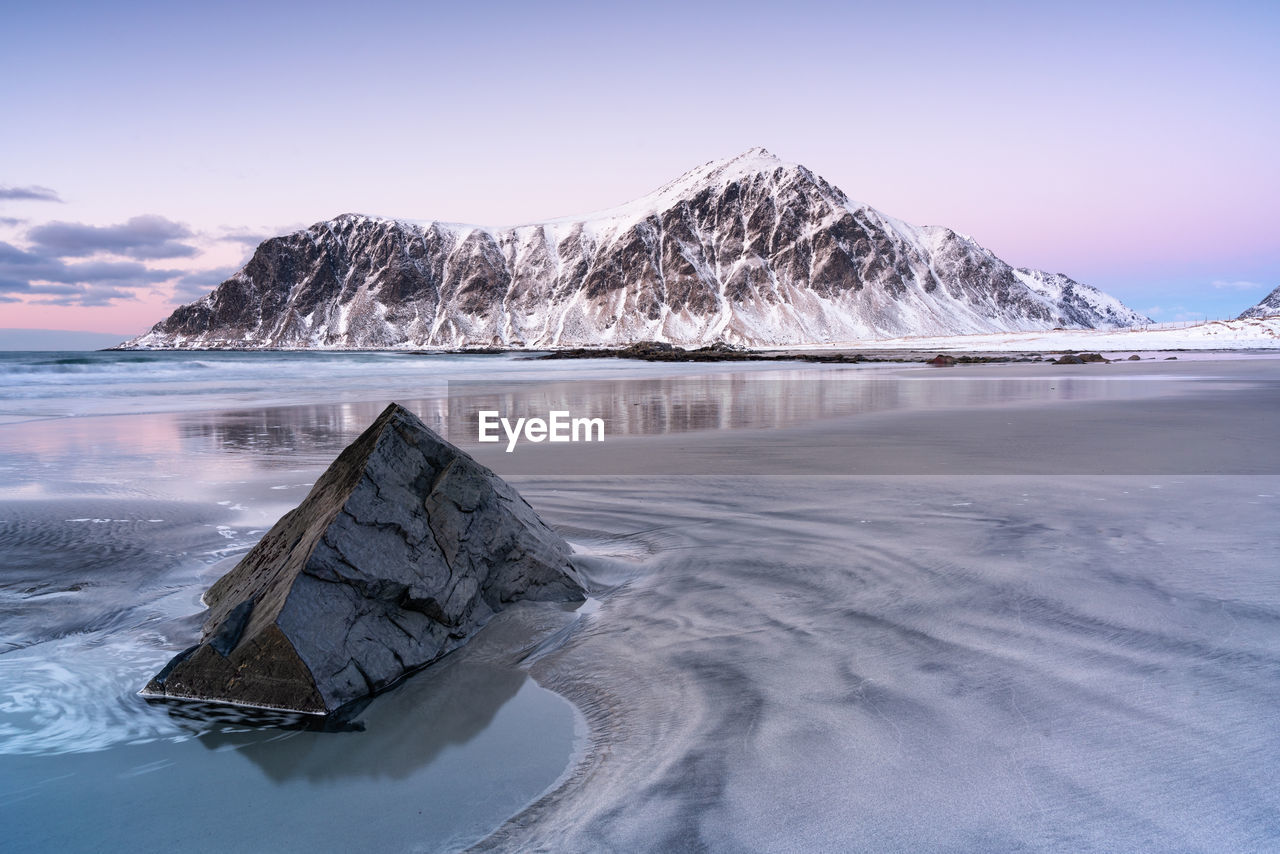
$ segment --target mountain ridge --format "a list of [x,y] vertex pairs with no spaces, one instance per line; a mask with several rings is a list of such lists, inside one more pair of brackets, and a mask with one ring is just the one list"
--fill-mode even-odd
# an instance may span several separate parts
[[1236,319],[1263,318],[1280,315],[1280,286],[1278,286],[1253,306],[1242,312]]
[[395,220],[348,213],[263,242],[243,268],[202,299],[179,308],[150,331],[121,345],[126,348],[417,349],[474,347],[539,348],[626,344],[649,339],[694,346],[719,340],[756,347],[909,335],[1133,325],[1147,320],[1112,297],[1060,274],[1012,267],[965,235],[940,226],[913,226],[852,199],[803,165],[784,162],[760,147],[733,157],[704,163],[632,202],[588,214],[504,227]]

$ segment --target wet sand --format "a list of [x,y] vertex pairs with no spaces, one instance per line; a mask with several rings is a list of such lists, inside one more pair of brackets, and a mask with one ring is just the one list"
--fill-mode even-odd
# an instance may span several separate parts
[[[1275,704],[1280,700],[1280,538],[1275,523],[1280,506],[1280,399],[1274,362],[1210,367],[1162,366],[1148,397],[959,405],[873,412],[768,430],[696,431],[618,439],[605,475],[551,478],[547,458],[505,463],[540,473],[516,480],[531,502],[566,531],[594,543],[597,578],[614,587],[562,647],[535,663],[533,676],[582,707],[592,727],[592,749],[571,780],[478,847],[484,850],[772,851],[1261,850],[1280,840]],[[1034,373],[1035,368],[972,368],[974,377]]]
[[[515,384],[505,396],[491,393],[487,384],[452,384],[450,438],[501,475],[779,474],[918,475],[995,474],[1280,474],[1280,360],[1232,360],[1220,362],[1122,363],[1072,366],[987,364],[944,369],[883,367],[844,372],[644,380],[594,380],[564,385]],[[601,444],[520,444],[509,454],[504,445],[476,443],[474,420],[463,417],[484,405],[539,414],[559,406],[578,412],[606,412],[609,433]],[[521,409],[521,400],[538,402]]]
[[479,847],[483,850],[640,851],[983,850],[1264,850],[1277,842],[1280,673],[1280,580],[1273,569],[1280,479],[1274,476],[1095,476],[679,477],[547,481],[523,486],[530,500],[571,535],[590,536],[604,552],[633,554],[630,575],[614,560],[600,560],[598,576],[616,585],[562,646],[533,665],[532,676],[579,705],[592,727],[592,749],[571,780]]
[[[645,364],[556,379],[576,401],[628,412],[602,447],[540,445],[531,454],[467,445],[576,545],[596,599],[578,612],[509,610],[463,652],[370,704],[358,733],[301,733],[177,719],[138,700],[131,691],[197,631],[200,592],[278,518],[385,403],[343,386],[340,402],[278,408],[250,393],[239,407],[12,423],[0,428],[0,592],[5,598],[0,709],[0,809],[9,838],[33,847],[91,847],[131,839],[139,850],[172,850],[195,827],[213,850],[257,839],[312,848],[343,839],[387,850],[449,850],[471,844],[509,818],[480,849],[577,851],[1046,850],[1266,850],[1280,841],[1280,738],[1272,722],[1280,695],[1280,540],[1275,523],[1280,505],[1280,361],[987,366],[953,368],[810,368],[670,377]],[[472,370],[450,397],[395,397],[464,440],[441,403],[488,392]],[[502,378],[512,401],[552,399],[515,375]]]
[[353,731],[323,732],[265,726],[230,709],[147,703],[136,692],[173,654],[196,640],[204,614],[200,595],[238,560],[278,517],[296,505],[332,458],[378,413],[379,403],[340,404],[29,420],[0,427],[0,805],[1,849],[29,851],[112,850],[175,851],[455,850],[479,839],[553,785],[574,762],[583,738],[582,717],[567,700],[532,681],[519,660],[527,648],[560,630],[576,616],[558,607],[511,608],[490,624],[478,642],[384,695],[359,714]]

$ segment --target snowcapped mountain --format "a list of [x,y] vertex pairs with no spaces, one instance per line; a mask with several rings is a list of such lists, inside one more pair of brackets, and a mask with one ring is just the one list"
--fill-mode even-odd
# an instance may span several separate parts
[[1261,318],[1280,315],[1280,285],[1258,303],[1240,314],[1238,319]]
[[147,333],[121,346],[141,348],[452,348],[476,346],[547,348],[657,340],[696,346],[718,340],[754,346],[803,344],[900,336],[1123,326],[1146,321],[1111,296],[1061,275],[1011,267],[969,238],[942,227],[914,227],[857,202],[803,166],[786,163],[759,147],[733,158],[704,164],[631,204],[581,217],[499,229],[435,222],[425,226],[350,214],[262,243],[246,266],[204,298],[182,307]]

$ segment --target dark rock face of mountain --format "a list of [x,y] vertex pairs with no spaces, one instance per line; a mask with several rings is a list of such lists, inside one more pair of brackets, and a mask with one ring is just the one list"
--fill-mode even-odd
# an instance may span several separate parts
[[327,469],[300,506],[283,517],[232,571],[217,581],[204,596],[209,611],[200,643],[174,658],[144,689],[144,695],[218,701],[323,714],[375,693],[462,644],[503,604],[520,599],[567,601],[582,599],[583,583],[568,559],[570,548],[506,482],[428,429],[412,414],[393,404]]
[[1257,304],[1241,313],[1238,319],[1259,318],[1280,315],[1280,288],[1279,286]]
[[1061,275],[1013,268],[968,238],[940,227],[914,227],[849,200],[842,191],[802,166],[784,163],[761,148],[702,166],[631,204],[583,218],[501,229],[433,223],[427,227],[348,214],[263,243],[246,266],[205,298],[184,307],[126,346],[149,348],[410,348],[492,346],[536,348],[627,344],[650,339],[694,346],[719,340],[751,346],[817,343],[914,334],[950,334],[1064,327],[1123,326],[1146,320],[1113,298]]

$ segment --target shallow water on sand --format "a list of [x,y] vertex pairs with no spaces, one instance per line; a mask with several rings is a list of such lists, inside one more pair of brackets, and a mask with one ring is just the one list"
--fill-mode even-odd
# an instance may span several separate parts
[[637,569],[560,650],[538,662],[533,674],[583,707],[600,744],[575,778],[490,842],[499,849],[760,851],[1269,850],[1279,842],[1280,577],[1275,568],[1280,478],[1269,477],[968,477],[718,477],[546,483],[524,490],[530,501],[568,528],[610,532],[637,551]]
[[[155,361],[128,362],[123,354],[76,354],[81,381],[22,382],[21,372],[59,372],[33,357],[0,364],[0,575],[0,847],[171,850],[448,850],[472,844],[515,850],[1262,850],[1279,845],[1280,689],[1280,456],[1271,448],[1280,420],[1280,374],[1264,364],[1000,366],[952,370],[517,362],[507,357],[419,357],[370,354],[159,354]],[[578,405],[622,410],[604,456],[540,456],[469,445],[573,542],[597,589],[582,609],[519,607],[504,612],[466,648],[372,702],[357,718],[363,731],[300,732],[149,705],[134,693],[159,666],[199,635],[200,593],[304,495],[322,468],[394,398],[442,429],[452,426],[443,381],[520,384],[568,383]]]
[[301,498],[320,466],[279,469],[239,465],[189,457],[190,477],[150,482],[129,457],[124,463],[88,453],[55,480],[16,489],[0,503],[0,821],[2,850],[284,851],[453,849],[477,840],[553,784],[572,762],[584,738],[581,716],[565,699],[533,682],[518,662],[518,652],[574,618],[561,608],[513,608],[493,622],[481,642],[406,681],[359,713],[353,731],[327,732],[270,726],[221,710],[147,703],[135,693],[178,649],[198,638],[203,607],[198,598],[213,580],[229,569],[273,521]]

